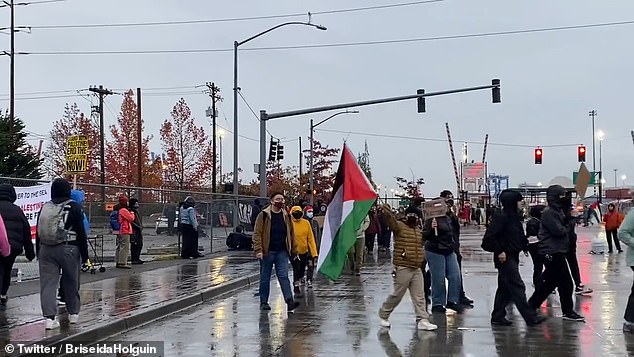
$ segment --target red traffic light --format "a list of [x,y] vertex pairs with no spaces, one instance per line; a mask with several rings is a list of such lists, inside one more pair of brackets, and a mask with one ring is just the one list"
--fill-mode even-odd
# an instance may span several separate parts
[[578,149],[578,161],[581,162],[585,162],[586,160],[586,147],[584,146],[579,146]]
[[543,150],[540,148],[536,148],[534,152],[534,154],[535,164],[542,164]]

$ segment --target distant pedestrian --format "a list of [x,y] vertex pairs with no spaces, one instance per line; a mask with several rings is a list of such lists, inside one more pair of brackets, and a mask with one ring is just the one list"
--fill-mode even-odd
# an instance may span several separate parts
[[166,217],[167,221],[168,231],[168,235],[171,235],[170,236],[175,234],[175,224],[177,217],[177,208],[175,204],[167,204],[164,209],[163,215]]
[[142,216],[139,211],[140,206],[137,198],[131,198],[129,204],[130,211],[134,214],[134,219],[131,223],[132,227],[132,234],[130,237],[131,263],[135,265],[141,264],[145,263],[140,258],[143,246],[143,229]]
[[248,236],[244,233],[244,227],[240,225],[234,228],[234,232],[232,232],[228,235],[226,239],[226,243],[228,250],[247,251],[252,251],[253,249],[252,242],[252,238]]
[[117,237],[117,242],[115,256],[116,268],[126,269],[130,269],[131,267],[128,263],[130,252],[130,237],[133,232],[132,227],[132,223],[134,219],[134,214],[129,209],[129,203],[128,199],[125,195],[119,197],[118,221],[119,225],[119,234]]
[[423,291],[424,279],[421,269],[425,256],[423,245],[423,237],[420,226],[420,220],[423,214],[415,206],[407,209],[404,222],[398,221],[387,204],[381,208],[382,213],[386,215],[387,222],[394,234],[394,250],[393,263],[394,291],[382,305],[379,311],[380,323],[381,327],[390,327],[389,317],[401,301],[406,291],[409,290],[416,316],[417,329],[424,330],[436,330],[437,326],[429,322],[429,315],[426,309],[425,296]]
[[59,328],[59,320],[57,316],[57,290],[60,283],[59,272],[63,273],[60,281],[64,291],[64,298],[69,316],[69,322],[74,325],[79,319],[80,304],[79,285],[80,264],[88,261],[87,237],[84,228],[82,211],[80,205],[70,199],[71,187],[66,179],[58,178],[51,183],[51,201],[45,203],[40,212],[37,225],[36,244],[38,251],[38,257],[40,280],[40,296],[43,315],[46,319],[46,330]]
[[491,319],[491,324],[507,326],[513,323],[506,318],[506,308],[509,303],[513,302],[528,325],[536,325],[544,321],[544,317],[536,314],[535,310],[529,306],[525,292],[525,287],[519,271],[519,253],[527,249],[528,241],[525,235],[521,217],[518,212],[518,208],[523,198],[520,193],[510,190],[503,190],[500,195],[499,199],[503,207],[502,211],[494,216],[485,234],[485,239],[489,238],[494,247],[494,264],[498,272],[498,284]]
[[311,224],[311,226],[317,247],[317,251],[319,252],[321,240],[321,230],[319,226],[319,223],[315,220],[313,207],[309,205],[307,205],[304,209],[304,218],[308,220]]
[[282,193],[273,192],[271,196],[272,204],[262,209],[256,220],[253,237],[255,257],[261,261],[260,282],[260,310],[265,311],[271,310],[269,303],[270,283],[273,266],[275,266],[276,274],[279,283],[286,303],[288,312],[294,311],[300,304],[294,300],[288,273],[288,269],[290,258],[290,254],[294,249],[294,234],[291,219],[285,209],[285,199]]
[[387,219],[388,215],[381,210],[377,214],[379,221],[380,227],[380,231],[378,239],[379,252],[384,253],[389,251],[391,243],[391,239],[392,233],[388,224]]
[[181,257],[184,259],[195,259],[203,256],[198,250],[199,225],[197,220],[195,206],[195,199],[189,195],[185,200],[179,214],[180,224],[183,240],[183,245],[181,253]]
[[[634,271],[634,209],[631,209],[618,230],[618,239],[628,247],[626,258],[627,265]],[[634,333],[634,283],[633,285],[628,300],[624,317],[625,321],[623,325],[623,331],[629,333]]]
[[538,247],[539,254],[543,256],[545,269],[542,275],[543,279],[542,283],[534,292],[528,301],[531,308],[538,309],[556,287],[560,296],[561,307],[563,314],[563,319],[584,322],[584,317],[574,311],[574,306],[572,297],[574,286],[567,259],[569,248],[569,234],[568,221],[564,212],[563,207],[571,205],[570,198],[566,196],[566,191],[561,185],[551,185],[546,192],[548,205],[542,213],[541,225],[538,236],[539,240]]
[[624,252],[621,248],[620,243],[617,237],[617,232],[624,218],[623,214],[622,214],[616,210],[616,206],[611,202],[608,206],[608,211],[603,217],[603,221],[605,225],[605,229],[608,246],[608,253],[611,254],[613,253],[613,247],[612,240],[616,248],[619,253]]
[[307,288],[312,288],[312,284],[315,262],[318,257],[318,253],[314,236],[310,222],[303,217],[304,214],[301,206],[293,206],[291,210],[294,238],[293,250],[291,253],[291,260],[293,267],[293,281],[294,293],[296,297],[302,297],[300,286],[302,281],[306,279]]
[[361,276],[360,271],[364,261],[364,254],[366,249],[365,244],[365,232],[370,223],[370,220],[368,216],[366,216],[358,228],[356,232],[356,244],[352,247],[348,253],[348,265],[349,265],[351,274],[358,276]]
[[531,207],[529,211],[530,217],[526,224],[526,233],[528,241],[528,245],[527,249],[531,257],[533,264],[533,270],[532,279],[534,288],[536,289],[542,284],[542,275],[544,267],[543,256],[539,253],[538,236],[541,223],[542,212],[546,206],[543,205],[536,205]]
[[[575,231],[577,223],[577,218],[572,216],[572,193],[567,191],[566,197],[571,203],[563,207],[568,230],[569,249],[566,258],[567,259],[570,271],[575,287],[574,293],[577,295],[591,294],[593,290],[587,287],[582,283],[577,255],[577,235]],[[614,240],[618,242],[615,231]]]
[[375,207],[372,207],[368,214],[369,223],[368,227],[365,231],[365,244],[368,254],[372,255],[374,251],[375,242],[378,234],[381,232],[381,228],[379,220],[376,211]]
[[7,234],[7,238],[10,245],[10,254],[6,257],[0,257],[0,305],[6,305],[8,300],[8,291],[11,281],[11,273],[16,257],[24,252],[28,260],[31,261],[35,258],[35,253],[31,238],[31,229],[28,221],[20,207],[14,204],[17,197],[14,187],[8,184],[0,184],[0,210]]

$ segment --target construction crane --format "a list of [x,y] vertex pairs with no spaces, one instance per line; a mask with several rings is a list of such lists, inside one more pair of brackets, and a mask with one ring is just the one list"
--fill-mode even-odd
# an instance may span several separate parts
[[[485,137],[483,152],[482,163],[485,167],[485,176],[484,178],[486,182],[486,192],[488,193],[489,190],[488,185],[488,180],[486,166],[486,157],[488,142],[488,134],[486,134]],[[478,190],[479,191],[481,191],[481,185],[479,185]]]
[[461,191],[462,191],[461,187],[460,178],[458,171],[458,169],[452,142],[449,125],[450,124],[446,123],[446,132],[447,134],[449,147],[452,160],[457,187],[457,195],[461,195]]

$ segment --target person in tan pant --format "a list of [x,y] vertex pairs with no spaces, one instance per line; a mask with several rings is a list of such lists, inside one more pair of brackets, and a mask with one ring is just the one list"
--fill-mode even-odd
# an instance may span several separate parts
[[429,322],[429,315],[426,310],[426,305],[424,291],[424,278],[421,271],[421,267],[425,257],[424,253],[420,223],[423,214],[415,207],[408,208],[405,213],[405,222],[398,221],[388,205],[383,205],[381,209],[387,218],[387,223],[394,234],[394,240],[393,261],[394,291],[385,301],[379,311],[380,326],[390,328],[389,316],[401,301],[407,290],[409,290],[416,315],[417,328],[421,330],[436,330],[437,326]]

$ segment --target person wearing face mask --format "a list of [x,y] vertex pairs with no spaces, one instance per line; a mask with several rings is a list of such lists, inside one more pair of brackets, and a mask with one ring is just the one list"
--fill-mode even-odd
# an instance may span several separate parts
[[416,315],[417,329],[422,330],[436,330],[437,326],[429,322],[429,315],[426,310],[425,297],[423,290],[424,278],[420,268],[425,258],[425,253],[423,247],[423,237],[420,226],[421,211],[414,207],[410,207],[405,211],[404,221],[398,221],[387,204],[380,208],[385,217],[387,222],[394,234],[393,265],[394,291],[382,305],[379,311],[380,325],[385,328],[390,328],[389,316],[401,301],[405,293],[409,290]]
[[538,309],[556,287],[559,293],[564,320],[577,321],[581,322],[585,321],[584,317],[574,311],[574,306],[572,297],[574,286],[567,259],[569,248],[569,227],[563,207],[570,204],[570,199],[566,197],[566,189],[559,185],[551,185],[546,192],[548,205],[542,213],[541,223],[538,235],[538,254],[542,255],[545,269],[542,275],[542,283],[534,292],[528,301],[530,306],[534,309]]
[[502,211],[494,215],[485,235],[490,235],[495,246],[494,251],[494,264],[498,272],[498,287],[495,295],[494,306],[491,319],[492,325],[512,326],[512,322],[506,319],[506,308],[509,303],[513,302],[529,326],[537,325],[546,319],[542,316],[537,314],[529,305],[526,298],[525,289],[519,270],[519,253],[527,249],[528,243],[522,224],[522,219],[519,213],[519,205],[523,198],[519,192],[506,189],[500,193],[499,199],[503,207]]
[[612,242],[613,240],[616,247],[619,254],[623,252],[620,245],[620,242],[617,237],[617,232],[620,226],[624,219],[624,215],[617,211],[615,206],[612,202],[608,206],[608,211],[603,217],[603,222],[605,225],[606,237],[608,245],[608,253],[611,254],[613,253],[613,246]]
[[134,215],[134,220],[131,222],[132,226],[133,233],[130,237],[131,251],[131,262],[133,265],[137,265],[145,263],[140,258],[141,253],[143,245],[143,227],[141,215],[139,211],[139,204],[138,199],[132,198],[129,202],[130,210]]
[[281,192],[273,192],[270,197],[271,205],[263,208],[256,218],[253,236],[253,245],[256,258],[261,261],[259,294],[260,298],[260,309],[268,312],[271,308],[268,302],[270,293],[270,283],[273,266],[275,266],[276,274],[279,283],[286,303],[288,312],[293,312],[300,304],[294,300],[288,273],[289,253],[295,251],[294,244],[294,228],[289,215],[285,210],[285,198]]
[[314,218],[314,210],[312,206],[308,205],[304,207],[304,218],[308,220],[310,222],[317,248],[317,251],[319,251],[321,240],[321,234],[319,224]]
[[310,222],[303,218],[304,213],[300,206],[293,206],[291,211],[294,235],[294,243],[291,262],[293,266],[293,280],[294,292],[296,297],[303,297],[300,288],[300,283],[306,274],[306,268],[308,268],[306,283],[308,288],[312,288],[312,282],[315,263],[318,254],[314,236]]

